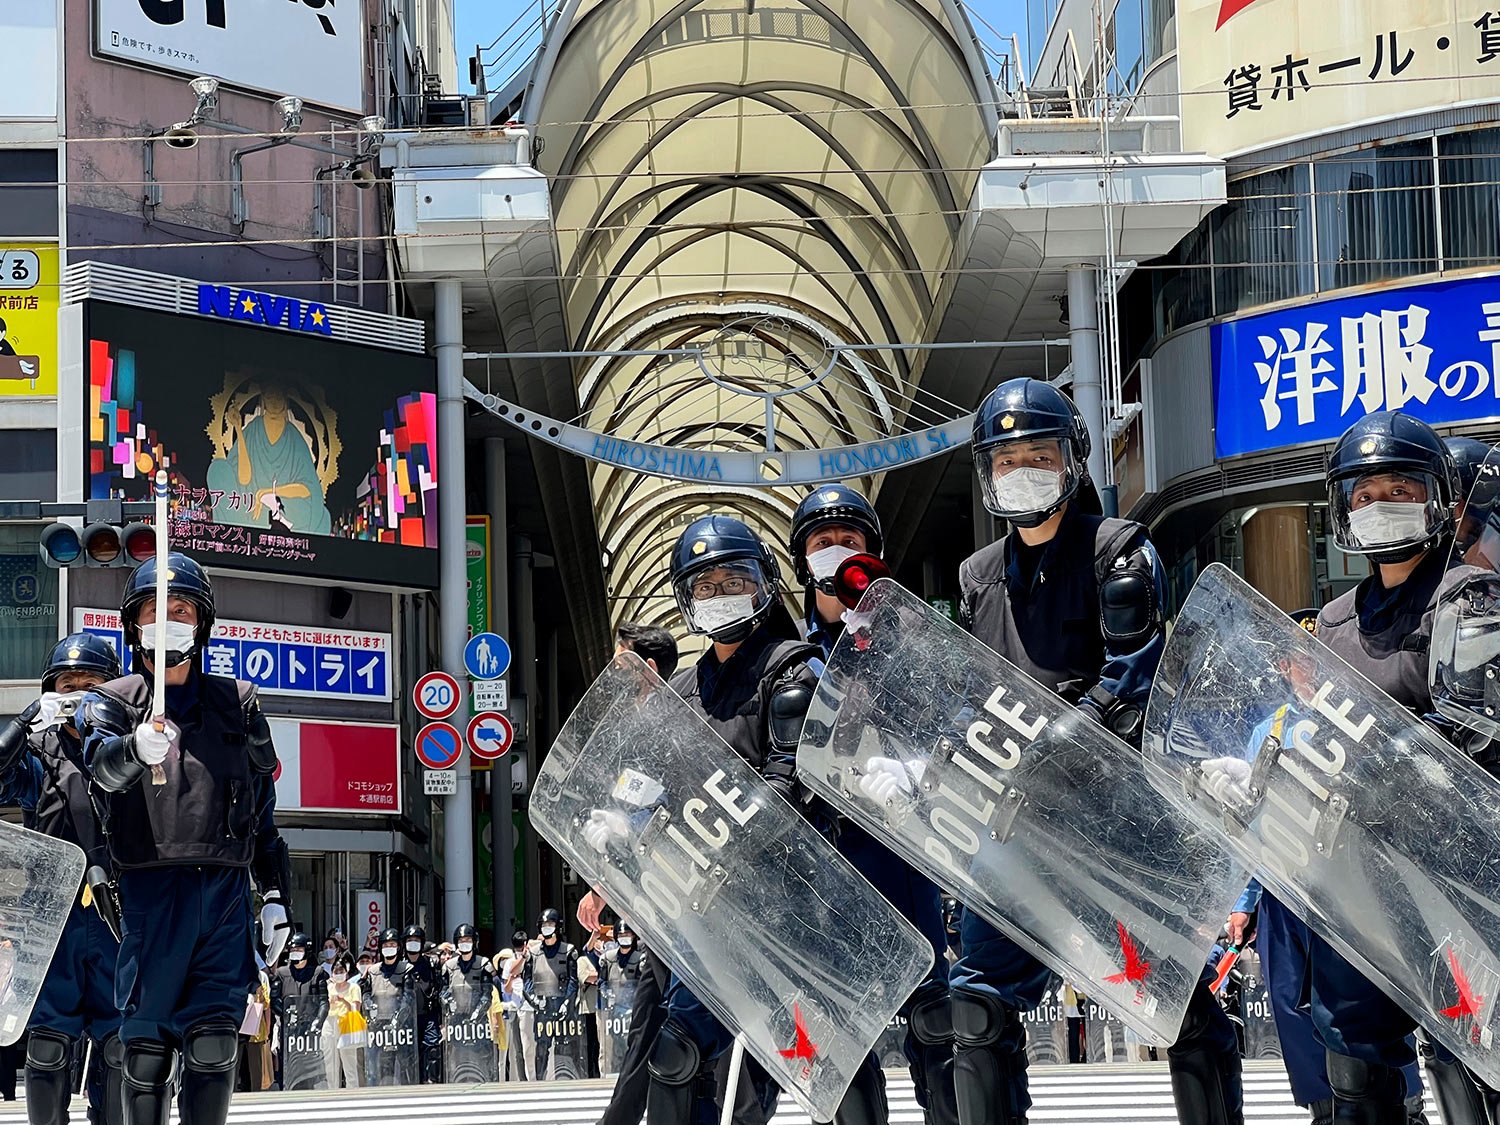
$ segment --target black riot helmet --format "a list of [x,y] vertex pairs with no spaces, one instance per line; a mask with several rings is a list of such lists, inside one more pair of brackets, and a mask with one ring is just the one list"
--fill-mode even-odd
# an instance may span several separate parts
[[[395,961],[400,955],[400,936],[396,928],[388,928],[381,932],[379,944],[380,948],[381,959]],[[386,946],[395,946],[396,950],[387,958],[385,951]]]
[[[883,551],[883,533],[879,517],[867,499],[856,490],[846,485],[823,485],[800,502],[793,516],[788,545],[797,581],[805,587],[814,585],[814,577],[808,563],[806,547],[809,537],[821,528],[832,524],[858,529],[864,534],[866,544],[864,553],[880,556]],[[821,587],[826,583],[825,593],[833,593],[830,575],[816,583]]]
[[294,959],[293,954],[299,950],[306,956],[311,945],[309,934],[299,931],[291,935],[286,947],[289,961]]
[[[1092,445],[1086,424],[1073,402],[1052,384],[1033,378],[1017,378],[1002,383],[988,395],[976,413],[973,429],[973,456],[986,510],[1019,526],[1033,527],[1045,522],[1076,494],[1087,477],[1087,461]],[[1056,451],[1047,447],[1056,442]]]
[[[201,650],[208,642],[215,617],[215,604],[212,584],[203,568],[188,556],[173,551],[168,558],[167,595],[185,599],[196,605],[198,618],[193,650],[186,653],[173,653],[169,663],[178,664],[190,659],[194,651]],[[122,601],[121,615],[127,648],[150,650],[149,638],[143,638],[137,621],[141,608],[156,595],[156,560],[153,556],[136,568],[127,581]]]
[[455,945],[461,940],[466,939],[477,940],[477,930],[472,924],[466,923],[462,923],[455,928],[452,939]]
[[1481,467],[1493,448],[1476,438],[1461,436],[1449,436],[1441,439],[1454,461],[1457,479],[1456,483],[1455,502],[1464,502],[1472,491]]
[[119,678],[122,673],[121,660],[113,645],[98,636],[88,633],[74,633],[62,639],[54,648],[44,668],[41,679],[41,687],[44,692],[54,691],[57,680],[62,673],[70,671],[89,672],[101,675],[106,682]]
[[780,569],[768,545],[741,520],[717,513],[694,521],[682,533],[672,551],[670,577],[680,613],[692,633],[709,636],[714,641],[730,644],[746,639],[780,602],[781,582]]
[[561,913],[556,908],[548,907],[541,912],[538,921],[538,936],[545,944],[548,935],[542,934],[542,927],[550,924],[555,927],[551,936],[561,942],[563,934],[563,921]]
[[1327,482],[1335,544],[1345,553],[1369,556],[1376,564],[1405,562],[1436,546],[1452,527],[1452,514],[1458,491],[1458,471],[1452,455],[1430,425],[1403,411],[1384,411],[1367,415],[1354,423],[1339,439],[1328,459]]
[[[412,924],[405,927],[402,933],[402,944],[404,948],[413,941],[419,943],[419,949],[414,952],[420,953],[426,945],[426,937],[425,930],[420,924]],[[411,949],[405,949],[409,953],[413,953]]]
[[615,939],[623,946],[629,948],[635,946],[638,935],[633,925],[622,918],[615,927]]

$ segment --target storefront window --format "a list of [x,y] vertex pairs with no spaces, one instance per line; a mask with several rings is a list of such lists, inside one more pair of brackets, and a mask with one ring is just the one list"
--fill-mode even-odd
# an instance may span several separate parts
[[1228,204],[1212,217],[1215,298],[1219,315],[1307,294],[1313,290],[1313,258],[1310,166],[1300,164],[1236,181],[1228,186]]
[[1387,146],[1355,155],[1318,161],[1314,172],[1317,201],[1319,274],[1322,289],[1345,288],[1384,279],[1432,272],[1436,267],[1435,195],[1430,189],[1433,182],[1432,142],[1425,141]]
[[0,680],[35,680],[59,637],[59,595],[58,572],[45,566],[40,559],[38,545],[42,525],[20,524],[0,524],[0,637]]
[[1442,186],[1443,236],[1445,264],[1448,268],[1461,269],[1493,262],[1500,251],[1500,129],[1486,129],[1440,136],[1437,143],[1439,175]]

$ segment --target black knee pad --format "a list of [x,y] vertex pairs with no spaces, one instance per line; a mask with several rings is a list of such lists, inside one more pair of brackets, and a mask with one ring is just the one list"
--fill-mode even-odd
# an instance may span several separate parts
[[226,1024],[201,1025],[189,1030],[184,1040],[183,1052],[185,1069],[198,1072],[213,1073],[234,1071],[238,1058],[238,1030]]
[[915,1000],[910,1009],[908,1023],[911,1035],[917,1042],[925,1046],[951,1044],[955,1038],[954,1016],[951,999],[945,987],[941,992],[934,990],[928,995]]
[[28,1040],[25,1066],[29,1069],[49,1072],[66,1070],[70,1066],[74,1042],[71,1038],[49,1029],[38,1028],[31,1031]]
[[651,1076],[658,1081],[675,1086],[685,1085],[693,1081],[702,1068],[702,1053],[699,1046],[675,1020],[669,1019],[659,1033],[652,1049],[648,1065]]
[[985,1047],[999,1045],[1013,1038],[1020,1027],[1018,1014],[993,995],[960,987],[951,990],[951,1021],[955,1040],[961,1047]]
[[173,1049],[161,1041],[135,1040],[125,1045],[122,1069],[125,1083],[139,1089],[154,1089],[164,1087],[171,1078],[173,1066]]
[[1326,1053],[1326,1066],[1329,1083],[1337,1098],[1358,1102],[1398,1103],[1404,1101],[1406,1090],[1405,1078],[1401,1070],[1386,1065],[1371,1063],[1329,1050]]
[[122,1069],[125,1050],[123,1042],[118,1033],[114,1033],[104,1040],[99,1049],[105,1066],[112,1070]]

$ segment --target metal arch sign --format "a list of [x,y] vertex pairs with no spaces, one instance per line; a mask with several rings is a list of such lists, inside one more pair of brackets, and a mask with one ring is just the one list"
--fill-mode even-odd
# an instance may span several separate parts
[[854,477],[892,470],[948,453],[970,443],[974,417],[972,413],[936,426],[874,442],[826,448],[760,452],[699,450],[632,441],[582,428],[528,411],[494,395],[482,392],[466,381],[465,396],[527,434],[576,455],[650,475],[688,482],[761,487],[834,483]]

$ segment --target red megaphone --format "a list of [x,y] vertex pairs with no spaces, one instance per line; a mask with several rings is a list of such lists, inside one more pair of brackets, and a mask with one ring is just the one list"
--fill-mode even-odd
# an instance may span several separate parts
[[848,558],[838,567],[833,580],[835,594],[843,605],[850,609],[856,608],[866,591],[879,579],[891,577],[892,572],[883,560],[873,554],[857,554]]

